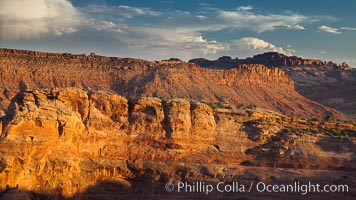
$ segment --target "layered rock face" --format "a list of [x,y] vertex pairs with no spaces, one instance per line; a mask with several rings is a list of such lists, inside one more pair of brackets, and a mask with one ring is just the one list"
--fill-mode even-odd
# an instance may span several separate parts
[[224,56],[216,60],[208,60],[203,58],[190,60],[189,62],[197,64],[203,67],[214,69],[226,69],[238,66],[242,64],[262,64],[269,67],[278,67],[287,73],[295,83],[296,90],[306,97],[323,104],[324,105],[332,107],[355,116],[356,112],[355,108],[356,100],[355,92],[349,90],[353,90],[356,79],[356,69],[349,67],[345,62],[339,65],[330,61],[328,62],[315,59],[306,59],[294,56],[287,56],[274,52],[270,52],[243,59],[233,59],[227,56]]
[[[164,99],[149,97],[128,100],[124,97],[111,92],[70,88],[56,88],[49,90],[27,90],[16,95],[10,104],[5,116],[1,117],[0,164],[0,191],[5,190],[6,185],[26,191],[22,195],[29,195],[35,198],[49,196],[53,198],[71,197],[75,199],[113,199],[128,198],[133,195],[133,199],[138,199],[144,196],[148,198],[179,199],[183,194],[164,192],[164,184],[169,182],[202,180],[214,182],[223,181],[271,181],[270,176],[276,182],[299,180],[312,180],[324,183],[336,182],[356,186],[354,181],[356,176],[355,140],[356,128],[354,124],[302,120],[259,108],[237,109],[214,109],[203,103],[176,98]],[[273,194],[264,194],[256,199],[268,197],[273,198]],[[235,198],[236,196],[220,196],[220,198]],[[350,197],[355,194],[351,192],[343,195]],[[284,167],[285,172],[278,171],[278,167]],[[196,198],[207,198],[205,194]],[[7,191],[2,196],[12,194]],[[332,136],[324,134],[329,132]],[[319,176],[314,174],[327,174]]]
[[[177,97],[193,99],[208,102],[224,102],[229,103],[234,107],[240,104],[254,104],[260,107],[286,113],[291,113],[306,117],[315,116],[323,117],[330,114],[343,118],[342,113],[307,99],[294,91],[294,83],[282,70],[275,68],[269,68],[262,65],[242,65],[237,68],[222,70],[217,70],[202,68],[197,65],[176,60],[157,62],[151,62],[135,59],[105,57],[92,55],[53,54],[27,51],[0,49],[0,104],[2,111],[6,110],[12,98],[17,92],[27,89],[61,87],[99,88],[110,89],[121,95],[129,97],[151,96],[158,97]],[[80,107],[85,105],[76,105]]]

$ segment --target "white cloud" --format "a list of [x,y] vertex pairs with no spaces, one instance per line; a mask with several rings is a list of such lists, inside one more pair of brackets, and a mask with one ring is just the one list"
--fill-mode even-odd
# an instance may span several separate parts
[[321,54],[325,54],[328,53],[324,50],[320,51]]
[[142,8],[130,7],[125,5],[121,5],[117,7],[117,12],[122,14],[124,16],[128,18],[131,18],[135,16],[145,15],[148,16],[159,16],[161,13],[150,10],[152,9],[146,8]]
[[148,8],[144,8],[132,7],[124,5],[115,6],[97,5],[90,5],[80,9],[84,12],[90,15],[95,14],[100,14],[101,16],[120,17],[129,19],[134,17],[141,16],[160,16],[161,14],[162,13],[158,12],[152,10]]
[[306,29],[302,26],[297,24],[295,25],[285,25],[275,26],[275,28],[280,28],[294,30],[304,30]]
[[111,22],[107,21],[101,21],[101,23],[100,24],[96,24],[95,27],[96,30],[98,31],[108,29],[115,29],[117,28],[117,24],[114,23],[110,21]]
[[0,0],[0,38],[7,39],[36,38],[45,35],[52,35],[59,36],[65,33],[72,33],[77,31],[77,27],[80,23],[81,17],[80,13],[69,1],[63,0],[35,0],[37,1],[29,0]]
[[127,50],[128,50],[135,54],[140,53],[134,56],[157,58],[161,59],[171,57],[178,57],[186,60],[197,57],[212,55],[228,50],[228,45],[224,43],[220,43],[214,40],[208,40],[198,33],[191,31],[187,29],[173,28],[140,27],[127,27],[129,28],[124,30],[129,34],[121,34],[119,37],[121,41],[125,41]]
[[209,18],[203,15],[197,15],[196,17],[202,20],[207,20]]
[[120,33],[124,33],[126,32],[121,29],[125,27],[127,28],[127,25],[123,24],[121,24],[119,25],[111,21],[104,21],[106,20],[100,21],[96,20],[92,20],[90,24],[89,22],[89,26],[93,28],[97,31],[111,31]]
[[302,15],[290,13],[282,14],[276,14],[257,12],[253,10],[249,10],[245,8],[244,10],[229,11],[216,9],[205,10],[200,12],[196,15],[186,11],[177,10],[173,12],[167,13],[168,19],[172,20],[168,23],[161,20],[159,25],[169,27],[171,26],[176,27],[184,27],[196,32],[211,31],[215,31],[227,29],[244,29],[261,33],[261,32],[274,30],[278,28],[284,28],[294,30],[302,30],[306,29],[300,24],[309,24],[320,19],[317,17],[309,17]]
[[319,26],[318,28],[320,31],[334,34],[342,34],[342,32],[340,32],[337,28],[333,28],[328,26],[322,25],[323,26]]
[[252,30],[258,32],[270,31],[275,29],[277,27],[285,27],[293,29],[300,29],[305,28],[297,24],[304,22],[308,22],[309,18],[305,16],[296,14],[288,14],[284,15],[280,14],[260,14],[250,11],[218,11],[217,17],[220,21],[220,23],[224,24],[233,28],[240,28]]
[[[229,45],[224,43],[220,43],[214,40],[210,40],[203,37],[200,31],[205,30],[210,30],[215,24],[211,26],[209,22],[206,22],[208,18],[204,15],[198,14],[192,14],[189,12],[180,10],[176,10],[167,15],[171,18],[166,21],[162,21],[158,24],[141,22],[138,24],[125,23],[125,19],[119,20],[114,22],[110,21],[93,19],[91,21],[90,27],[97,31],[98,36],[103,31],[108,33],[112,32],[119,41],[111,41],[114,43],[120,41],[120,53],[134,57],[138,57],[152,59],[165,59],[171,57],[177,57],[187,60],[196,57],[214,55],[227,50]],[[91,6],[81,9],[89,15],[94,17],[98,14],[117,13],[118,8],[102,6]],[[119,14],[127,18],[133,17],[132,12]],[[121,6],[121,8],[125,8],[126,12],[129,10],[126,6]],[[138,9],[130,6],[130,10],[136,10]],[[145,14],[142,12],[134,12],[136,13]],[[155,12],[156,11],[149,11],[155,13]]]
[[[216,58],[221,55],[232,55],[240,57],[248,56],[271,51],[279,52],[288,55],[294,54],[295,50],[290,47],[284,48],[258,38],[248,37],[243,38],[233,41],[217,41],[211,38],[207,38],[203,33],[231,29],[239,30],[243,29],[258,32],[269,31],[274,30],[279,27],[284,28],[302,30],[305,28],[300,24],[307,24],[312,22],[315,18],[292,13],[274,14],[254,11],[251,6],[240,7],[236,10],[228,11],[204,8],[201,12],[191,13],[186,11],[176,10],[164,12],[160,12],[147,8],[140,8],[123,5],[117,6],[93,5],[81,8],[79,13],[68,1],[62,0],[39,0],[34,3],[37,7],[39,2],[66,2],[71,8],[66,10],[63,8],[59,9],[59,16],[54,17],[40,18],[41,21],[54,30],[41,33],[49,33],[56,35],[73,32],[79,30],[79,34],[74,34],[66,37],[67,41],[73,40],[77,44],[75,48],[90,52],[98,49],[102,52],[111,52],[115,55],[122,56],[137,57],[151,60],[154,59],[165,59],[171,57],[177,57],[187,60],[196,57]],[[69,12],[72,8],[74,15],[66,14],[63,16],[78,16],[82,14],[86,19],[80,22],[84,25],[78,26],[76,22],[71,26],[65,26],[65,31],[58,29],[58,23],[51,23],[55,20],[61,20],[61,12]],[[132,20],[132,18],[141,16],[154,16],[152,17],[143,17],[138,20]],[[6,10],[16,10],[14,6]],[[4,3],[0,0],[0,5]],[[4,8],[0,7],[1,12]],[[30,0],[21,0],[26,1],[30,2]],[[10,2],[10,0],[3,0]]]
[[239,11],[246,11],[251,10],[254,8],[251,6],[240,6],[236,9]]
[[180,10],[174,10],[174,13],[178,15],[184,15],[182,16],[186,15],[190,15],[192,14],[188,11]]
[[249,55],[247,56],[269,52],[276,52],[284,54],[289,56],[296,52],[294,49],[289,49],[285,50],[281,47],[279,47],[271,43],[258,38],[250,37],[244,37],[237,40],[235,40],[230,48],[235,50],[240,51],[240,54]]
[[200,43],[204,43],[208,41],[201,36],[195,36],[191,37],[193,36],[188,36],[187,38],[186,36],[186,41],[189,42]]
[[339,29],[351,31],[356,31],[356,28],[354,27],[342,27]]
[[285,54],[289,56],[291,56],[295,54],[296,53],[298,52],[294,49],[289,48],[285,50],[284,53]]
[[300,30],[304,30],[306,29],[302,26],[297,24],[296,25],[292,25],[288,27],[289,29]]

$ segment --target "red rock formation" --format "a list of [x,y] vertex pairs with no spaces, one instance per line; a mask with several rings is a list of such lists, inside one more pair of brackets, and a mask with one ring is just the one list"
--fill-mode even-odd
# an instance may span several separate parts
[[[154,198],[181,198],[182,193],[167,193],[164,189],[164,184],[183,180],[190,182],[198,180],[215,184],[220,181],[230,182],[237,181],[244,183],[258,180],[273,184],[291,182],[297,179],[317,182],[321,184],[340,183],[355,187],[354,181],[356,164],[354,148],[356,128],[354,124],[316,121],[309,121],[288,117],[275,112],[258,108],[242,109],[213,109],[202,103],[180,99],[163,99],[145,97],[128,101],[126,98],[113,93],[101,91],[86,91],[76,88],[56,88],[50,91],[40,90],[31,90],[19,93],[13,100],[5,117],[0,118],[0,124],[3,131],[0,138],[0,197],[13,198],[39,194],[60,197],[72,197],[78,199],[97,199],[128,198],[132,195],[136,195],[134,199],[145,197]],[[282,197],[296,197],[295,193],[272,194],[271,199]],[[110,181],[123,187],[108,185],[94,187],[102,181]],[[236,194],[224,194],[224,199],[229,198],[236,199]],[[353,197],[354,193],[343,193],[345,198]],[[2,194],[8,184],[12,189]],[[311,197],[324,197],[322,192]],[[255,193],[248,193],[254,197],[261,197]],[[263,193],[261,198],[265,198],[270,193]],[[333,136],[326,135],[325,132],[332,132]],[[186,194],[193,198],[195,194]],[[130,196],[124,191],[131,191]],[[204,193],[202,199],[208,197]]]
[[[316,101],[324,105],[332,107],[351,115],[355,116],[356,110],[355,104],[356,104],[354,92],[350,92],[350,88],[354,87],[353,81],[356,81],[356,69],[350,67],[346,62],[339,65],[330,61],[328,62],[315,59],[306,59],[294,56],[286,56],[282,54],[273,52],[269,52],[244,59],[233,59],[230,57],[224,56],[216,60],[212,61],[204,59],[203,58],[190,60],[190,62],[195,63],[203,67],[217,69],[226,69],[236,67],[241,64],[262,64],[271,67],[278,67],[287,73],[295,83],[297,91],[306,97]],[[336,99],[339,103],[335,102]]]
[[[65,87],[72,86],[86,88],[112,89],[121,95],[132,97],[139,97],[143,95],[159,97],[181,97],[210,102],[227,102],[235,106],[241,103],[248,104],[254,104],[261,107],[271,109],[285,113],[292,113],[304,116],[324,116],[328,114],[332,114],[338,117],[342,117],[341,113],[304,98],[294,90],[293,82],[282,70],[275,68],[269,68],[262,65],[242,65],[236,68],[224,70],[215,70],[202,68],[194,64],[175,61],[151,62],[135,59],[106,57],[91,55],[56,54],[27,51],[0,49],[0,96],[2,100],[0,105],[4,111],[13,96],[20,90],[35,88]],[[86,112],[83,108],[87,106],[87,102],[82,105],[72,102],[72,106],[82,110],[81,116],[85,118]]]

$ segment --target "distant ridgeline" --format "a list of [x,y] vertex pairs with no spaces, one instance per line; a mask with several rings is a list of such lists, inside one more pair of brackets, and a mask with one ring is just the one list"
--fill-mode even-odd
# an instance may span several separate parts
[[349,67],[347,63],[336,64],[336,63],[329,61],[328,62],[315,59],[306,59],[294,56],[286,56],[282,54],[274,52],[264,53],[265,54],[256,55],[251,58],[241,59],[236,58],[234,59],[228,56],[223,56],[216,60],[209,60],[202,58],[193,59],[188,62],[197,64],[204,68],[215,69],[228,69],[236,67],[242,64],[261,64],[270,67],[276,67],[281,69],[294,81],[296,91],[306,97],[322,104],[336,109],[353,116],[356,118],[356,68]]
[[305,59],[300,57],[294,56],[288,56],[275,52],[268,52],[261,54],[257,55],[243,59],[236,58],[234,59],[229,56],[223,56],[215,60],[208,60],[204,58],[198,58],[189,60],[189,62],[198,64],[203,67],[223,69],[237,66],[243,64],[262,64],[266,66],[272,67],[289,66],[315,66],[336,67],[347,68],[349,67],[347,63],[343,63],[339,65],[330,61],[327,62],[316,59]]

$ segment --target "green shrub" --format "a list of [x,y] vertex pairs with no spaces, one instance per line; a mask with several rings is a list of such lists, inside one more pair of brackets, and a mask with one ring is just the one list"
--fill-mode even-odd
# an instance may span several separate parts
[[332,135],[337,136],[341,136],[342,134],[341,135],[342,132],[343,131],[337,128],[334,128],[329,130]]

